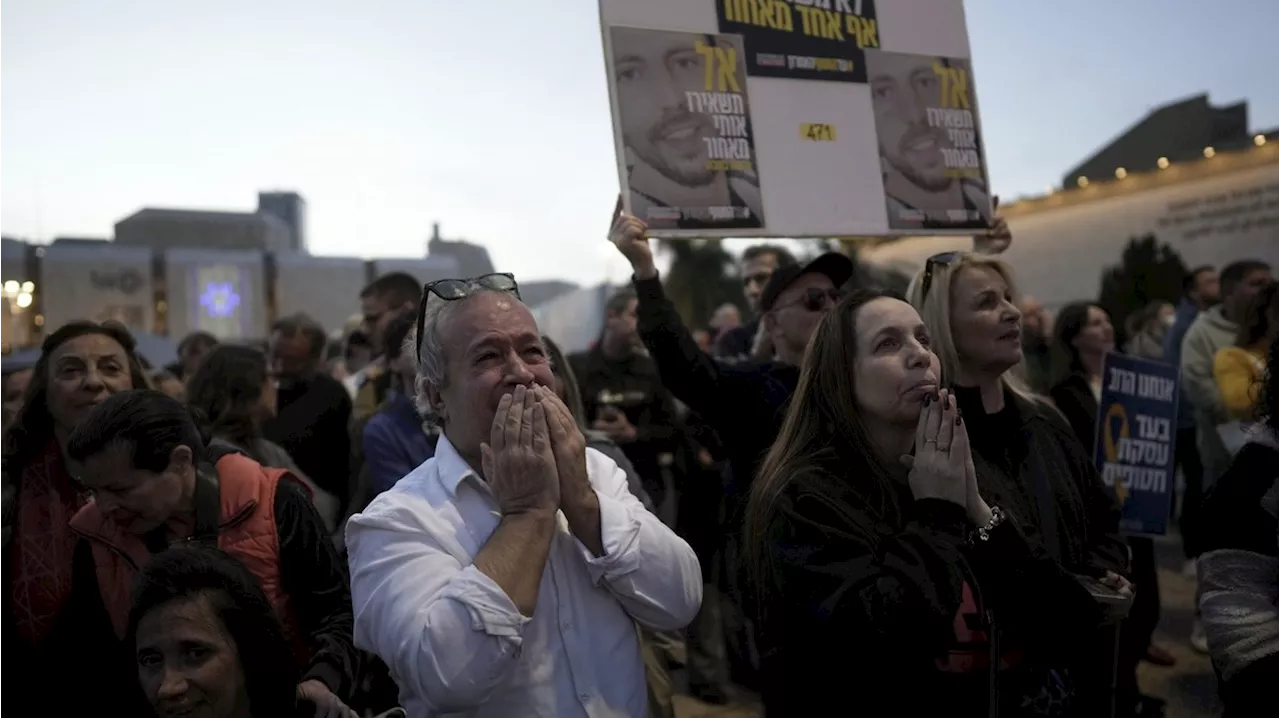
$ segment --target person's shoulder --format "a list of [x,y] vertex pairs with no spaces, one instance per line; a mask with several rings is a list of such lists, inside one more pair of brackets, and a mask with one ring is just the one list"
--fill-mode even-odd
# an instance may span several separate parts
[[1026,395],[1015,398],[1029,428],[1044,432],[1056,441],[1066,442],[1068,448],[1079,445],[1079,439],[1057,404],[1062,403],[1059,398],[1069,399],[1082,391],[1091,393],[1084,378],[1076,374],[1056,384],[1050,391],[1050,396]]
[[349,391],[347,382],[352,380],[357,375],[352,375],[343,380],[336,379],[327,373],[321,372],[314,376],[309,383],[309,390],[322,395],[334,396],[341,394],[350,397],[350,391],[358,386],[353,382]]
[[423,523],[423,516],[436,514],[443,505],[453,502],[453,496],[445,490],[438,479],[437,459],[432,457],[408,473],[391,488],[378,494],[363,510],[351,517],[352,524],[373,528],[405,528]]
[[385,407],[381,407],[371,415],[364,420],[361,432],[366,441],[371,436],[375,436],[380,438],[384,435],[394,431],[395,418],[387,411]]

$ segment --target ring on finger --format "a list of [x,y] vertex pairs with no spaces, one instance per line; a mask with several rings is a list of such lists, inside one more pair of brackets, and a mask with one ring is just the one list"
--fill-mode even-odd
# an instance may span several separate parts
[[935,438],[927,438],[923,441],[927,444],[937,444],[938,440]]

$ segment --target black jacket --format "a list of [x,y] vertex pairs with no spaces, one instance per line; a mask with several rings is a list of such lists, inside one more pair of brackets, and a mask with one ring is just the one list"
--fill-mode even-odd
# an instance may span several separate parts
[[1047,404],[1023,398],[1006,389],[1004,410],[987,415],[976,388],[954,388],[959,407],[968,426],[980,488],[988,502],[997,503],[1013,515],[1030,538],[1042,544],[1068,570],[1085,575],[1100,576],[1107,570],[1128,574],[1128,548],[1119,534],[1119,508],[1112,490],[1104,485],[1092,462],[1064,420]]
[[352,472],[352,445],[349,427],[352,417],[352,401],[344,386],[327,375],[319,374],[303,383],[279,390],[277,415],[265,422],[262,429],[264,437],[284,448],[294,459],[303,473],[321,488],[338,498],[340,504],[345,507],[349,499]]
[[1078,439],[1080,444],[1092,458],[1096,440],[1096,419],[1099,405],[1084,374],[1074,373],[1059,381],[1050,389],[1049,394],[1057,408],[1061,413]]
[[754,319],[742,325],[727,331],[718,339],[715,349],[715,354],[717,358],[734,361],[744,360],[750,356],[759,327],[759,319]]
[[[1277,556],[1277,534],[1280,529],[1273,507],[1264,506],[1264,498],[1276,483],[1277,466],[1280,459],[1272,439],[1246,443],[1233,459],[1229,469],[1207,493],[1201,515],[1206,557],[1200,564],[1202,583],[1222,582],[1211,573],[1219,566],[1239,577],[1229,562],[1245,560],[1244,555],[1273,558]],[[1219,692],[1224,704],[1226,718],[1249,715],[1275,715],[1277,711],[1276,677],[1280,656],[1272,652],[1238,670],[1228,680],[1219,672]],[[1213,647],[1217,650],[1230,652],[1231,646]],[[1273,598],[1276,583],[1269,586]],[[1228,550],[1219,555],[1211,552]],[[1246,579],[1236,578],[1243,585]]]
[[716,432],[726,448],[732,480],[728,490],[731,509],[743,500],[760,462],[773,443],[780,429],[785,406],[798,384],[799,367],[773,362],[752,362],[730,365],[719,362],[700,350],[670,300],[666,298],[660,279],[633,280],[638,299],[637,311],[640,334],[654,361],[665,386]]
[[620,360],[607,357],[598,345],[587,352],[570,356],[569,361],[579,385],[588,423],[598,420],[607,407],[621,411],[636,430],[635,441],[618,444],[638,473],[646,489],[657,504],[661,505],[664,485],[661,475],[662,466],[670,466],[677,453],[684,449],[682,432],[671,396],[660,380],[653,360],[641,353],[634,353]]
[[[962,507],[939,499],[913,500],[905,486],[900,487],[901,520],[870,515],[866,502],[840,488],[861,478],[822,471],[798,478],[784,490],[766,535],[765,553],[777,572],[770,584],[784,587],[764,600],[763,665],[767,714],[783,716],[826,715],[853,699],[870,715],[935,716],[987,716],[992,694],[1000,695],[1001,716],[1028,715],[1016,706],[1026,694],[1055,694],[1056,676],[1048,668],[1070,662],[1083,644],[1078,637],[1101,623],[1101,611],[1086,589],[1035,543],[1026,540],[1015,521],[1005,521],[984,541],[971,541],[971,525]],[[999,654],[1012,668],[991,676],[992,656]]]

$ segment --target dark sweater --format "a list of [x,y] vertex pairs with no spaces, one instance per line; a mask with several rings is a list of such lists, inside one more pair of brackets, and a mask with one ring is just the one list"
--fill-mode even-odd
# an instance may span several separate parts
[[[873,715],[986,716],[992,692],[991,655],[995,651],[1016,668],[999,672],[1001,715],[1026,715],[1015,708],[1021,698],[1054,681],[1044,665],[1060,665],[1080,647],[1078,637],[1101,622],[1099,607],[1081,584],[1035,544],[1027,541],[1014,521],[1006,521],[985,541],[969,542],[971,527],[962,507],[939,499],[914,500],[904,486],[900,488],[901,517],[889,519],[868,512],[868,502],[844,487],[866,476],[839,476],[820,470],[798,478],[782,492],[768,530],[764,552],[777,573],[768,585],[782,587],[766,597],[762,636],[766,713],[781,716],[826,715],[853,698]],[[994,647],[990,636],[998,635],[1011,652]]]
[[1127,575],[1128,549],[1118,532],[1119,509],[1113,493],[1102,482],[1091,460],[1066,422],[1047,404],[1022,398],[1006,389],[1004,409],[987,415],[977,388],[957,387],[954,391],[971,438],[980,490],[988,502],[1005,507],[1031,539],[1042,544],[1066,569],[1080,574],[1100,576],[1108,569]]
[[799,380],[799,367],[773,362],[749,362],[731,365],[719,362],[700,350],[665,293],[658,277],[645,280],[633,280],[638,299],[637,311],[639,332],[656,365],[663,384],[718,434],[725,446],[732,479],[726,492],[731,514],[740,506],[761,460],[774,441],[780,429],[785,407]]
[[[1234,458],[1227,472],[1216,482],[1206,497],[1201,517],[1206,549],[1199,564],[1202,587],[1201,602],[1219,676],[1219,691],[1226,709],[1224,717],[1277,714],[1276,676],[1280,658],[1273,650],[1258,658],[1260,636],[1254,635],[1243,641],[1238,629],[1234,634],[1223,631],[1215,641],[1215,625],[1220,621],[1238,626],[1249,613],[1270,602],[1273,610],[1276,593],[1275,561],[1280,523],[1277,519],[1273,492],[1279,459],[1272,430],[1261,429],[1271,435],[1266,439],[1245,444]],[[1230,666],[1230,679],[1221,671]]]

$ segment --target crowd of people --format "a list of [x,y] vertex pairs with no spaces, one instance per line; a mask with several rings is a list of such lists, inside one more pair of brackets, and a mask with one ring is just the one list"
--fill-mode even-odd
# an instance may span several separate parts
[[[685,666],[689,693],[709,703],[755,703],[770,716],[839,715],[1159,716],[1160,702],[1138,690],[1138,661],[1169,665],[1174,657],[1152,641],[1160,606],[1152,540],[1121,535],[1117,497],[1094,468],[1093,447],[1104,357],[1118,349],[1110,316],[1093,301],[1066,305],[1051,319],[999,256],[1012,240],[1002,220],[975,238],[973,250],[931,256],[903,294],[858,284],[850,258],[834,252],[800,261],[778,244],[747,248],[739,266],[748,318],[728,305],[691,330],[667,298],[643,221],[619,211],[608,237],[633,268],[631,285],[608,300],[598,342],[568,357],[538,327],[510,273],[420,283],[404,273],[381,276],[358,296],[362,318],[337,344],[308,316],[281,317],[261,346],[190,335],[170,367],[148,367],[122,326],[79,321],[52,330],[34,368],[4,377],[4,707],[58,715],[349,716],[405,711],[412,716],[673,716],[671,668]],[[1191,271],[1180,304],[1154,303],[1126,319],[1124,352],[1181,367],[1183,393],[1176,455],[1185,489],[1175,511],[1191,573],[1200,570],[1200,619],[1190,641],[1212,656],[1229,715],[1277,711],[1276,284],[1266,263],[1246,261]]]

